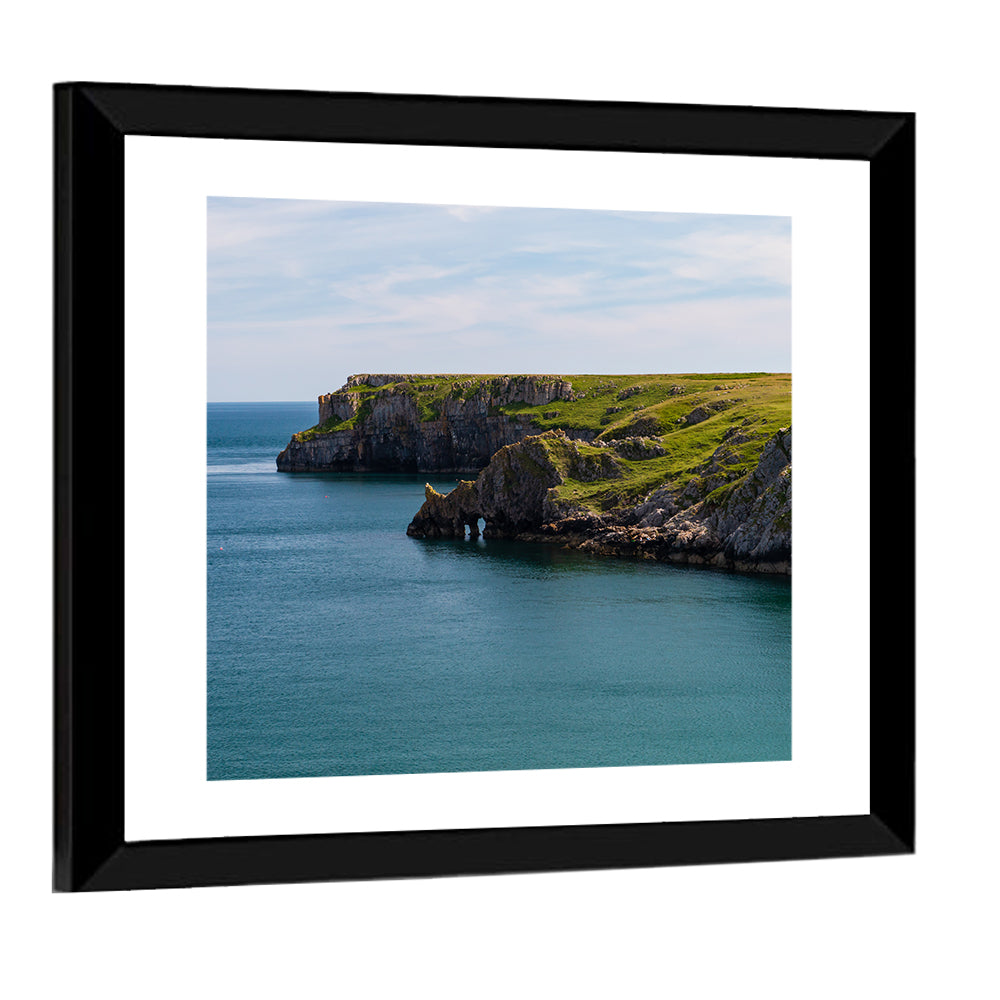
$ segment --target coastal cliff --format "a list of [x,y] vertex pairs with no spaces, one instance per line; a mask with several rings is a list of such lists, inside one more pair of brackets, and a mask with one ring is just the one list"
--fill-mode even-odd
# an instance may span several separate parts
[[[425,501],[407,529],[408,536],[421,538],[464,537],[466,527],[477,538],[479,518],[485,522],[484,537],[560,543],[593,554],[626,556],[752,572],[791,574],[791,427],[779,429],[766,443],[754,468],[736,476],[724,472],[728,450],[723,445],[684,485],[665,483],[635,504],[625,503],[602,512],[571,498],[577,494],[576,483],[612,482],[625,476],[617,451],[610,445],[582,446],[559,431],[549,431],[500,450],[475,481],[464,481],[447,495],[425,486]],[[720,476],[726,482],[712,489]]]
[[318,424],[295,435],[277,458],[278,471],[421,472],[477,474],[446,495],[426,486],[425,501],[406,531],[411,537],[425,538],[478,536],[482,520],[484,536],[564,544],[587,552],[707,565],[734,570],[788,574],[791,566],[791,375],[763,373],[663,375],[352,375],[340,390],[318,397]]
[[[533,434],[533,413],[520,413],[521,408],[543,407],[575,399],[572,385],[557,375],[478,376],[386,375],[352,375],[340,390],[318,397],[318,425],[295,435],[276,460],[279,472],[329,471],[468,472],[481,470],[497,450]],[[566,432],[587,440],[595,436],[591,429],[580,428]]]

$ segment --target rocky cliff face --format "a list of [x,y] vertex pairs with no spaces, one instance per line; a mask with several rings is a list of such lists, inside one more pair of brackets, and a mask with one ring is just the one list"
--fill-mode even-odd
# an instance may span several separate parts
[[441,494],[429,484],[425,484],[425,501],[407,532],[415,537],[432,538],[464,538],[467,527],[471,538],[476,538],[480,535],[478,523],[481,516],[481,505],[475,482],[463,481],[447,494]]
[[[353,375],[339,391],[319,396],[318,426],[295,436],[277,458],[277,469],[285,472],[326,471],[468,472],[481,470],[497,451],[532,434],[531,417],[499,412],[499,407],[515,405],[540,406],[574,398],[573,385],[557,376],[530,375],[472,379],[450,382],[443,375]],[[586,440],[595,437],[592,431],[569,432]]]
[[279,472],[305,471],[478,473],[446,496],[427,487],[425,502],[407,529],[412,537],[462,537],[483,522],[486,537],[540,540],[576,547],[588,552],[700,564],[747,571],[789,573],[791,542],[791,431],[791,375],[759,372],[718,374],[550,375],[445,375],[353,374],[339,390],[318,397],[318,425],[296,434],[277,458]]
[[669,490],[656,491],[631,511],[622,512],[615,523],[598,525],[578,544],[582,550],[601,554],[634,555],[680,563],[708,565],[740,571],[791,574],[791,428],[783,428],[767,443],[755,469],[738,480],[712,491],[703,499],[688,505],[683,491],[678,497]]
[[[556,489],[568,481],[614,480],[623,473],[615,448],[582,446],[559,431],[548,431],[502,448],[474,482],[467,481],[445,496],[426,486],[426,500],[406,531],[413,537],[463,537],[468,524],[478,533],[478,519],[485,520],[484,536],[559,542],[588,552],[712,566],[738,571],[791,574],[791,428],[782,428],[768,440],[753,470],[727,481],[724,467],[729,448],[723,444],[682,490],[666,485],[650,493],[640,502],[600,514],[572,503]],[[630,442],[625,453],[638,446]]]

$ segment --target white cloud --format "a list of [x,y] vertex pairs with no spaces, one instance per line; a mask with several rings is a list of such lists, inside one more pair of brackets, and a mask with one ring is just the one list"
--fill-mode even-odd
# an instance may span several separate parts
[[449,215],[463,222],[471,222],[499,210],[493,207],[467,206],[446,206],[445,209]]
[[745,280],[759,280],[788,286],[790,282],[791,249],[789,236],[785,234],[746,232],[708,232],[690,234],[673,241],[664,241],[661,246],[671,259],[681,258],[683,262],[675,265],[673,271],[675,275],[691,280],[721,284]]
[[790,366],[790,228],[788,220],[642,213],[214,199],[209,204],[209,370],[212,399],[311,398],[354,371],[502,371],[525,367],[565,372],[602,371],[787,370]]

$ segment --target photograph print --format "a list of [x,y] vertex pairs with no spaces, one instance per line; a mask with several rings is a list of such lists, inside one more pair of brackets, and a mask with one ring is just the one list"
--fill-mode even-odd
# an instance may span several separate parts
[[784,761],[791,760],[791,221],[789,217],[211,197],[207,202],[207,777],[210,781]]

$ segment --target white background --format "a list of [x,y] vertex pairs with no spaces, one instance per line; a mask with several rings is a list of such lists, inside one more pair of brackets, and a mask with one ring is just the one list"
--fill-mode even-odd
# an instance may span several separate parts
[[[986,996],[994,986],[996,653],[985,626],[993,617],[992,553],[985,541],[996,500],[992,452],[977,435],[994,423],[996,225],[992,34],[986,25],[987,4],[960,2],[941,12],[900,3],[576,3],[250,4],[176,2],[166,7],[95,1],[87,5],[18,5],[5,23],[5,77],[2,406],[4,565],[3,626],[4,908],[8,921],[0,983],[15,997],[592,996],[777,997]],[[50,894],[50,443],[51,83],[65,79],[541,97],[650,100],[916,111],[919,117],[919,712],[918,855],[911,857],[636,871],[68,896]],[[896,548],[891,508],[876,501],[879,589],[891,597]],[[875,412],[876,436],[893,434],[892,420]],[[850,552],[849,522],[838,525]],[[831,460],[849,469],[849,453]]]

